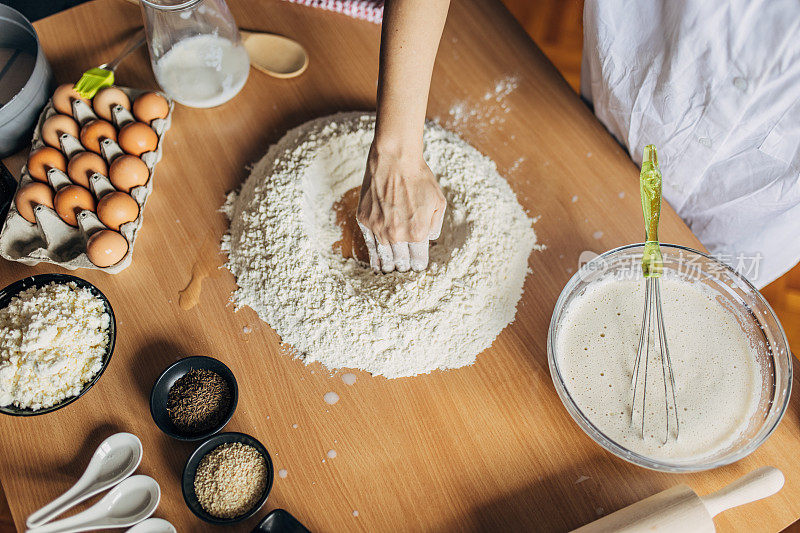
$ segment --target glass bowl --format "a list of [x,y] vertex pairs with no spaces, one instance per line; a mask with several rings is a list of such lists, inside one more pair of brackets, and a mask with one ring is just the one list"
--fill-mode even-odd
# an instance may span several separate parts
[[792,373],[791,354],[784,331],[773,310],[754,286],[746,279],[724,263],[702,252],[677,245],[661,244],[665,274],[703,285],[714,294],[717,300],[732,312],[754,346],[762,373],[762,386],[758,407],[741,436],[730,446],[700,458],[663,460],[651,458],[629,450],[603,434],[578,407],[569,392],[559,368],[556,344],[564,314],[572,302],[581,296],[589,285],[612,276],[625,279],[642,279],[641,264],[643,244],[633,244],[611,250],[586,262],[568,282],[558,298],[550,323],[547,344],[549,367],[556,390],[566,409],[582,429],[596,442],[608,451],[629,462],[650,469],[672,472],[688,472],[706,470],[729,464],[744,458],[760,446],[776,428],[786,410],[791,391]]

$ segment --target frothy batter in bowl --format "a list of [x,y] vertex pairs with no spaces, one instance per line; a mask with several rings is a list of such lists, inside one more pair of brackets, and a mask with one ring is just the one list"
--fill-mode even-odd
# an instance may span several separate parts
[[762,378],[755,351],[735,315],[700,285],[666,276],[662,279],[662,295],[666,332],[675,375],[680,432],[677,440],[671,437],[666,444],[662,444],[665,427],[663,378],[657,344],[651,343],[646,412],[645,440],[640,437],[640,426],[632,427],[630,423],[631,380],[642,320],[645,285],[642,280],[605,279],[590,284],[582,295],[574,300],[565,311],[559,334],[555,341],[559,368],[566,387],[577,406],[596,428],[622,447],[650,458],[664,460],[688,460],[712,455],[736,442],[747,427],[759,404]]

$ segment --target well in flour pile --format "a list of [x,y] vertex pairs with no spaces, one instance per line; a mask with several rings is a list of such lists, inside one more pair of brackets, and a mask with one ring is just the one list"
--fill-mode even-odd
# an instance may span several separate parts
[[314,120],[290,131],[256,164],[240,191],[231,194],[223,209],[231,223],[221,247],[228,253],[227,267],[235,276],[239,287],[231,298],[236,307],[250,306],[308,363],[319,361],[329,369],[356,368],[393,379],[469,365],[514,318],[528,266],[526,260],[537,244],[531,220],[524,212],[507,182],[499,175],[493,162],[451,132],[429,122],[424,133],[425,159],[441,185],[448,204],[441,238],[430,249],[430,268],[422,272],[379,274],[353,259],[346,259],[333,248],[342,237],[333,206],[347,191],[361,184],[374,131],[374,114],[344,113]]

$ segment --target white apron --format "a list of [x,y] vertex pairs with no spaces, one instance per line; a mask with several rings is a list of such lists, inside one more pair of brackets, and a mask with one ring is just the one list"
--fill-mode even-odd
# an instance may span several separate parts
[[[584,15],[584,40],[581,93],[594,107],[595,114],[640,164],[644,145],[656,144],[664,179],[664,196],[711,253],[733,266],[761,288],[800,261],[800,2],[793,0],[586,0]],[[663,234],[662,241],[670,243],[670,235]]]

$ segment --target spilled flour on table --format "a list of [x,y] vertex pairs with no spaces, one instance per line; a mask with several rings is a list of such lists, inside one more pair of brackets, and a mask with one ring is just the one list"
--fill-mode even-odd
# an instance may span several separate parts
[[448,110],[448,115],[443,122],[448,127],[461,131],[468,130],[483,134],[491,127],[502,124],[506,121],[505,116],[512,110],[506,101],[506,97],[519,87],[519,80],[517,76],[510,75],[496,81],[493,87],[486,91],[480,99],[465,99],[456,101]]
[[329,369],[356,368],[393,379],[469,365],[514,318],[528,269],[527,258],[537,245],[531,219],[524,212],[507,182],[498,173],[494,163],[451,132],[429,122],[424,132],[425,158],[441,185],[448,203],[441,237],[430,249],[430,267],[424,272],[377,274],[352,258],[346,260],[333,246],[343,237],[332,205],[362,180],[374,128],[374,114],[344,113],[311,121],[291,131],[256,164],[240,192],[231,193],[223,209],[231,221],[222,246],[228,254],[227,268],[236,276],[238,288],[231,298],[237,308],[250,306],[288,343],[305,363],[320,362]]

